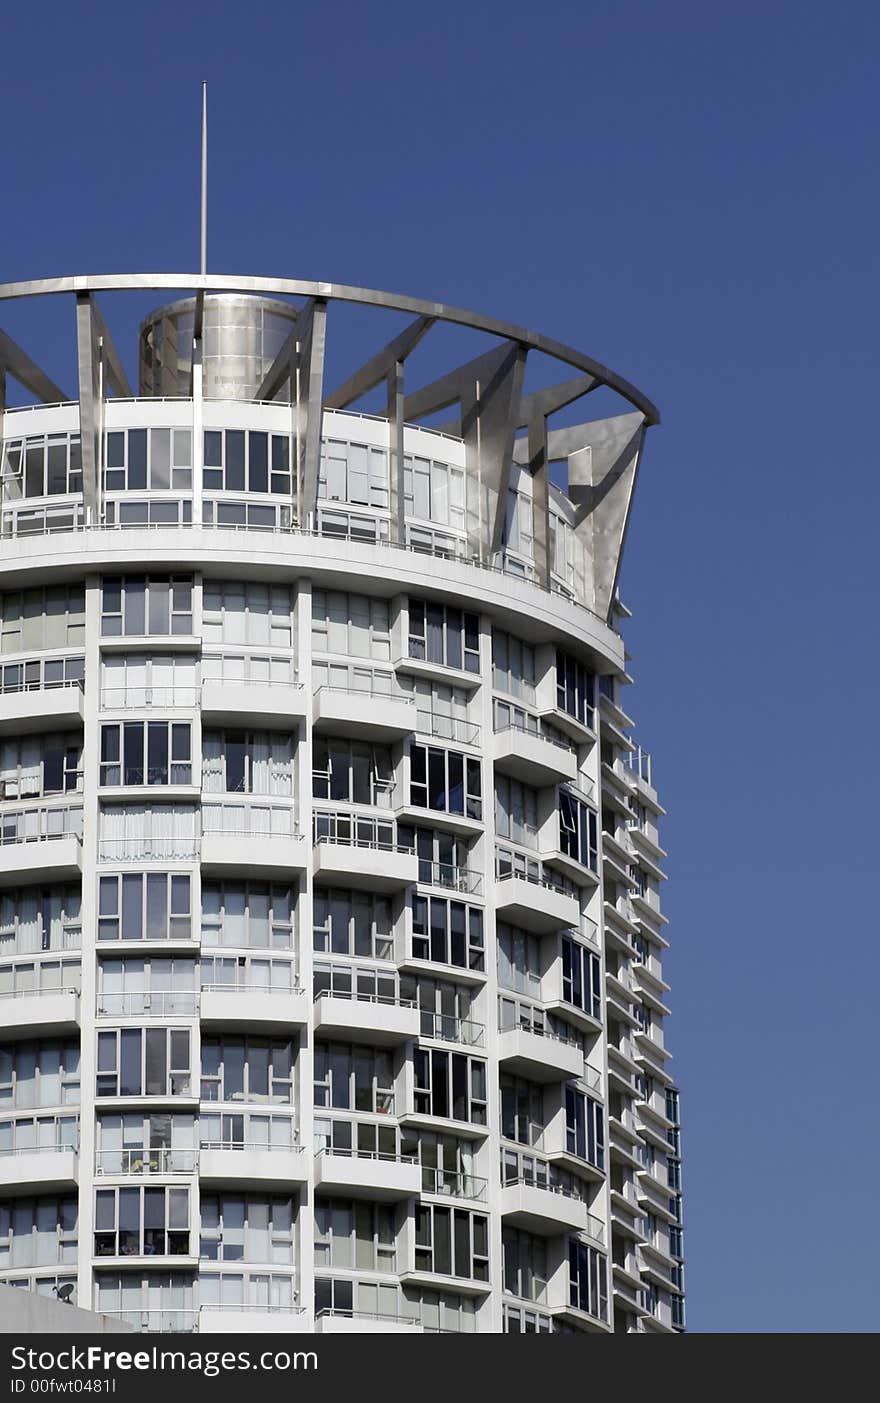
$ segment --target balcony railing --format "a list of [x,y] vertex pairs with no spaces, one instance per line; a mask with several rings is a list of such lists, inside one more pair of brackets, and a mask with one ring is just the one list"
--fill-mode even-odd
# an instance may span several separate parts
[[416,728],[417,733],[465,745],[476,746],[480,744],[481,729],[480,725],[458,717],[453,717],[420,709],[417,713]]
[[231,980],[210,979],[201,981],[201,991],[217,992],[223,994],[239,994],[288,996],[302,994],[305,986],[295,981],[290,984],[286,985],[275,984],[261,985],[237,979]]
[[37,681],[30,680],[8,681],[4,677],[0,682],[0,695],[6,695],[47,691],[56,691],[67,688],[80,693],[84,691],[84,680],[63,678],[56,680],[47,680],[43,677]]
[[200,1140],[200,1151],[231,1151],[239,1153],[282,1153],[286,1154],[303,1152],[304,1146],[296,1139],[284,1144],[238,1140],[228,1138],[217,1140]]
[[305,1308],[294,1303],[264,1302],[248,1302],[244,1303],[228,1302],[203,1302],[200,1307],[200,1314],[205,1311],[224,1311],[241,1313],[254,1312],[273,1314],[296,1315],[301,1315],[305,1313]]
[[99,1312],[129,1324],[136,1330],[160,1333],[196,1333],[198,1328],[198,1312],[192,1309],[145,1310],[131,1309],[108,1309],[99,1303],[95,1308]]
[[97,1176],[114,1175],[124,1176],[163,1175],[194,1175],[198,1169],[198,1152],[192,1148],[159,1147],[155,1148],[128,1148],[95,1151],[95,1171]]
[[318,810],[313,814],[313,842],[317,844],[325,843],[412,855],[416,850],[412,844],[405,845],[395,842],[395,825],[391,822],[345,811],[333,812]]
[[73,837],[81,844],[83,810],[81,806],[64,808],[41,806],[0,813],[0,845],[50,841],[63,838]]
[[573,1030],[564,1029],[561,1025],[551,1026],[543,1020],[542,1011],[530,1009],[528,1005],[521,1003],[517,1014],[499,1011],[499,1032],[520,1031],[532,1034],[583,1051],[583,1037]]
[[58,996],[69,995],[80,996],[81,990],[79,986],[74,984],[65,984],[58,987],[24,987],[0,991],[0,1000]]
[[324,1155],[379,1162],[411,1165],[417,1163],[416,1156],[361,1149],[353,1147],[338,1147],[331,1145],[321,1145],[316,1148],[315,1153],[316,1159]]
[[195,1016],[198,1012],[198,992],[193,990],[172,990],[168,991],[128,991],[116,992],[102,991],[97,994],[96,1013],[98,1017],[120,1017],[143,1016],[152,1017]]
[[[370,786],[370,798],[359,801],[374,807],[385,809],[393,809],[396,784],[395,778],[381,778],[373,777]],[[313,796],[318,802],[332,802],[330,771],[312,770]]]
[[484,1045],[485,1026],[471,1020],[422,1009],[420,1036],[428,1038],[434,1038],[479,1047]]
[[315,1320],[336,1317],[355,1321],[360,1320],[367,1320],[375,1322],[386,1322],[390,1324],[410,1326],[415,1330],[422,1328],[418,1317],[368,1311],[328,1307],[320,1310],[316,1313]]
[[488,1182],[485,1178],[463,1172],[444,1170],[439,1168],[422,1165],[422,1192],[445,1196],[460,1197],[485,1202],[487,1195]]
[[398,685],[392,672],[367,674],[351,670],[348,675],[348,681],[320,682],[314,689],[314,695],[324,692],[338,694],[380,698],[384,700],[403,702],[411,701],[411,695]]
[[[468,554],[463,541],[460,550],[450,550],[449,538],[434,543],[427,541],[401,543],[388,539],[387,521],[378,517],[348,513],[338,513],[323,522],[323,529],[290,525],[262,525],[237,522],[184,522],[180,527],[174,522],[138,522],[133,524],[112,522],[85,524],[80,515],[75,521],[71,514],[58,524],[28,523],[27,535],[86,534],[92,532],[120,532],[132,529],[154,532],[181,529],[235,534],[252,531],[286,537],[293,535],[350,540],[354,543],[416,554],[428,554],[447,560],[454,555],[469,566],[489,573],[522,578],[521,573],[510,568],[506,558],[487,561],[472,553]],[[565,598],[567,602],[605,625],[607,621],[597,614],[557,581],[552,582],[552,592]],[[4,534],[11,535],[5,528],[12,524],[7,517],[4,523]]]
[[198,858],[200,847],[199,840],[195,835],[173,836],[144,835],[136,837],[100,838],[98,845],[98,857],[100,862],[163,861],[186,861]]
[[496,734],[501,734],[510,730],[525,734],[554,746],[567,753],[576,753],[576,747],[567,740],[546,734],[543,730],[518,719],[509,719],[493,726]]
[[421,884],[438,886],[443,888],[470,895],[479,895],[482,888],[482,874],[469,867],[420,859],[418,880]]
[[653,787],[652,774],[652,755],[640,746],[635,746],[632,750],[624,754],[622,759],[625,769],[650,787]]
[[50,1144],[17,1145],[11,1146],[0,1146],[0,1160],[7,1157],[14,1157],[37,1154],[48,1154],[71,1153],[78,1155],[79,1151],[78,1137],[74,1142],[67,1143],[59,1139]]
[[501,869],[496,855],[496,881],[500,882],[514,878],[525,881],[532,885],[549,890],[561,895],[573,895],[571,888],[558,881],[545,877],[542,872],[536,873],[532,870],[507,870]]
[[202,836],[247,836],[257,839],[281,837],[288,838],[299,836],[293,805],[267,802],[211,802],[205,798],[202,808]]
[[328,997],[348,1000],[375,1005],[390,1006],[413,1009],[417,1007],[415,1000],[402,998],[397,995],[385,995],[369,992],[363,992],[356,989],[333,986],[334,987],[316,988],[313,995],[316,1001],[322,997]]
[[195,685],[181,685],[173,684],[166,686],[142,687],[133,686],[119,687],[102,687],[100,695],[100,704],[102,709],[110,710],[159,709],[164,710],[177,708],[196,709],[200,704],[200,689]]

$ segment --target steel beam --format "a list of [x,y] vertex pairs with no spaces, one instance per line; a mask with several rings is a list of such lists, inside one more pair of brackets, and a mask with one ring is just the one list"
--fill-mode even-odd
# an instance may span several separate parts
[[131,387],[96,297],[92,297],[91,301],[96,333],[99,339],[107,383],[115,395],[128,398],[134,397]]
[[100,378],[100,349],[92,296],[87,292],[76,294],[77,353],[79,390],[79,406],[83,483],[83,495],[87,521],[96,520],[98,515],[100,443],[103,409]]
[[402,363],[416,347],[437,319],[433,317],[423,316],[416,319],[396,337],[349,377],[342,385],[325,397],[325,407],[332,409],[343,409],[363,396],[391,374],[396,364]]
[[594,376],[584,375],[534,392],[522,398],[520,427],[527,427],[527,438],[514,445],[514,461],[526,461],[532,480],[533,519],[534,523],[534,560],[540,583],[545,588],[550,589],[552,563],[550,556],[551,549],[548,435],[547,421],[549,416],[589,393],[598,383]]
[[322,298],[315,298],[297,322],[300,337],[296,352],[296,369],[298,373],[298,400],[297,433],[301,474],[301,502],[304,522],[316,508],[322,422],[322,404],[327,304]]
[[8,375],[42,403],[70,402],[70,398],[26,353],[23,349],[4,332],[0,329],[0,409],[5,408],[5,382]]
[[269,401],[276,398],[287,382],[290,386],[289,400],[293,401],[296,360],[296,345],[303,333],[300,326],[301,317],[286,337],[271,366],[264,376],[255,396],[255,401]]
[[601,618],[609,618],[618,582],[645,428],[644,415],[637,412],[580,425],[578,447],[568,454],[568,496],[577,508],[575,532],[584,544],[587,556],[592,562],[592,599],[586,602]]

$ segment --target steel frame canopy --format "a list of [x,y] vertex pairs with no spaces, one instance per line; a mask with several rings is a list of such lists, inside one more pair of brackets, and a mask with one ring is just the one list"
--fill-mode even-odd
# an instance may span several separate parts
[[[97,302],[97,293],[151,290],[196,294],[194,367],[201,363],[201,312],[207,293],[305,298],[290,333],[258,391],[256,399],[293,398],[296,384],[304,511],[312,511],[316,503],[322,409],[345,409],[384,381],[387,385],[393,515],[397,537],[404,539],[403,426],[453,406],[459,413],[446,427],[464,438],[468,471],[477,473],[489,507],[483,536],[468,543],[479,556],[500,549],[512,464],[526,466],[534,479],[535,563],[541,584],[550,588],[550,461],[566,458],[568,463],[568,496],[576,510],[575,528],[592,562],[593,579],[585,603],[604,618],[610,616],[645,430],[661,420],[656,406],[626,379],[573,347],[508,322],[422,299],[347,285],[284,278],[212,274],[141,273],[70,276],[0,284],[0,301],[69,294],[75,298],[85,499],[96,499],[102,390],[132,394]],[[327,308],[334,301],[412,314],[415,320],[334,390],[324,392],[324,360]],[[404,389],[404,361],[436,323],[449,323],[498,338],[500,344],[413,392]],[[4,410],[6,377],[14,378],[45,404],[67,398],[18,346],[0,330],[0,414]],[[558,430],[547,426],[551,415],[603,385],[631,405],[631,412]],[[522,393],[528,353],[538,352],[578,372],[576,376],[541,391]]]

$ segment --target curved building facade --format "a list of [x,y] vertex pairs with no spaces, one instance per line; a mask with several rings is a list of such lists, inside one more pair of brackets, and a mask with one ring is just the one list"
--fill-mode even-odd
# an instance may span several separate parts
[[[521,329],[409,298],[289,280],[156,275],[0,285],[0,301],[46,295],[68,299],[79,384],[69,397],[9,335],[0,342],[0,1282],[51,1295],[71,1283],[77,1303],[152,1331],[436,1332],[659,1332],[684,1329],[678,1099],[664,1038],[661,809],[647,756],[632,739],[618,572],[639,459],[656,410],[633,386],[578,352]],[[146,289],[186,295],[142,324],[136,397],[99,306],[99,296]],[[417,371],[442,323],[484,338],[476,358],[433,377]],[[374,309],[377,349],[352,369],[333,320],[350,303]],[[619,398],[612,416],[589,419],[591,392]],[[36,402],[11,407],[13,381]]]

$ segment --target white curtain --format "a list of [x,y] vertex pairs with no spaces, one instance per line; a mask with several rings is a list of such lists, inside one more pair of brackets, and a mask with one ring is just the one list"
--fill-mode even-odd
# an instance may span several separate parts
[[202,782],[204,792],[211,793],[219,793],[223,791],[224,785],[223,743],[222,736],[212,733],[204,733],[203,738],[203,749]]

